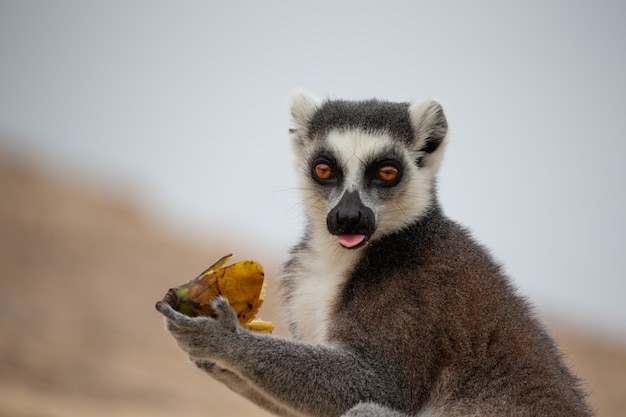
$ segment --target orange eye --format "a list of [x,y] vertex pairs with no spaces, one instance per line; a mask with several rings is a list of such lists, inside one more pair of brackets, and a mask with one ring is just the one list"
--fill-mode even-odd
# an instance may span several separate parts
[[323,180],[327,180],[331,178],[333,173],[332,168],[327,164],[323,163],[319,163],[314,167],[315,174],[319,179]]
[[397,178],[399,174],[399,170],[395,167],[391,166],[382,166],[378,171],[377,175],[380,180],[384,182],[389,183],[393,182]]

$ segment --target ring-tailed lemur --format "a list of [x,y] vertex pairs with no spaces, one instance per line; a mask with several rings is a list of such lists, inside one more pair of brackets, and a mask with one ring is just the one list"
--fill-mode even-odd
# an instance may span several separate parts
[[446,146],[447,122],[441,106],[431,99],[418,104],[393,103],[374,100],[355,102],[336,100],[322,101],[299,91],[292,96],[291,112],[294,122],[291,132],[307,221],[304,237],[294,249],[284,268],[282,296],[293,339],[252,333],[240,327],[226,300],[218,297],[213,304],[218,318],[183,316],[161,302],[156,308],[167,317],[169,331],[197,365],[230,388],[276,414],[284,416],[388,416],[591,416],[578,380],[565,366],[554,343],[486,250],[474,241],[466,230],[444,216],[436,198],[435,179]]

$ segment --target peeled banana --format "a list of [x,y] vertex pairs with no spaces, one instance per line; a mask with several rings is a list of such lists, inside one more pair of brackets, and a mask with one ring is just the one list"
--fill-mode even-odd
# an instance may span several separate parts
[[199,275],[185,284],[170,289],[162,299],[176,310],[190,317],[201,316],[214,316],[214,312],[210,306],[211,299],[219,295],[225,297],[237,315],[237,319],[241,325],[253,331],[268,333],[274,329],[272,322],[255,319],[265,297],[263,268],[257,261],[247,260],[238,262],[227,266],[223,266],[233,254],[229,254],[221,258]]

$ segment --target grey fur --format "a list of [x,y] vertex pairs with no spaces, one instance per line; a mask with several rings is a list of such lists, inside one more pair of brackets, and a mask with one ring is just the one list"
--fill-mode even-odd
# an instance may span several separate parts
[[409,103],[391,103],[373,99],[359,102],[341,100],[327,101],[320,106],[311,119],[308,131],[310,137],[324,137],[331,129],[345,129],[358,128],[370,132],[386,131],[406,143],[413,142],[414,133],[408,111]]
[[[281,283],[282,297],[293,339],[252,333],[240,327],[227,301],[219,297],[213,302],[218,317],[185,317],[160,301],[156,307],[166,318],[169,331],[198,367],[236,392],[279,416],[403,417],[410,416],[591,416],[579,380],[564,366],[558,348],[485,248],[475,242],[464,228],[445,217],[437,201],[434,184],[436,172],[446,146],[447,123],[440,104],[430,101],[417,105],[378,102],[322,102],[306,95],[297,95],[292,103],[294,149],[299,161],[308,221],[302,241],[292,249]],[[334,208],[325,203],[330,196],[348,191],[329,189],[348,186],[341,183],[313,184],[310,165],[319,152],[331,153],[339,165],[350,159],[350,155],[333,155],[341,151],[325,142],[334,131],[346,135],[346,141],[355,132],[365,132],[370,137],[393,138],[393,156],[403,172],[400,182],[379,192],[376,184],[360,187],[358,203],[376,213],[377,232],[363,246],[353,250],[341,247],[325,229],[326,214]],[[402,216],[387,213],[398,207],[413,207],[413,212],[398,211]],[[337,169],[368,170],[355,163]],[[389,146],[371,148],[385,154]],[[422,198],[420,205],[408,200]]]

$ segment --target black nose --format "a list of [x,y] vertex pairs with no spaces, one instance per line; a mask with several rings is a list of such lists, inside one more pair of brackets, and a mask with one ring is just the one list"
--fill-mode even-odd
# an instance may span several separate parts
[[334,235],[349,234],[362,234],[370,237],[375,228],[375,223],[374,214],[372,210],[364,205],[359,196],[358,192],[353,191],[351,192],[345,192],[338,204],[330,211],[327,217],[327,226],[330,233]]
[[358,224],[362,216],[361,210],[351,211],[339,211],[339,209],[336,213],[336,220],[338,225],[345,228],[345,227],[352,228]]

